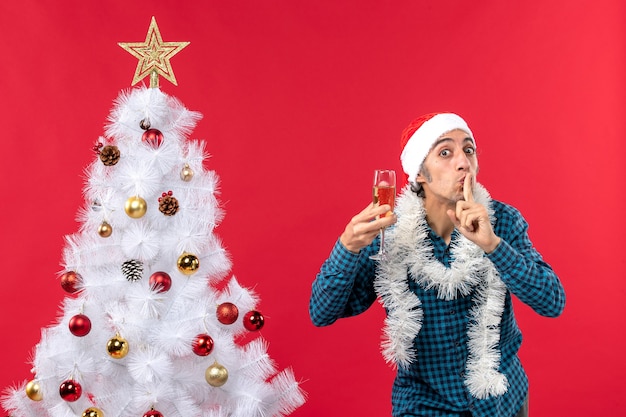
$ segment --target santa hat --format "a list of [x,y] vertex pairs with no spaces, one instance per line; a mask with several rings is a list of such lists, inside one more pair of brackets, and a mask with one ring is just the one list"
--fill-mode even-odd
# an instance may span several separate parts
[[466,122],[458,115],[451,113],[431,113],[419,117],[412,121],[403,132],[401,138],[402,152],[400,157],[403,169],[407,175],[410,182],[414,182],[421,168],[423,162],[438,138],[451,131],[457,129],[463,130],[473,139],[473,135]]

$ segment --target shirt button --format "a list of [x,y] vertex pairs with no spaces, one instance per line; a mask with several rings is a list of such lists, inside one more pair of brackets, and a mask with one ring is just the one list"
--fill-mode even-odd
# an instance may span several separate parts
[[453,315],[457,312],[453,309],[451,309],[449,312],[450,315]]
[[459,374],[460,377],[463,378],[465,377],[465,372],[463,371],[462,370]]

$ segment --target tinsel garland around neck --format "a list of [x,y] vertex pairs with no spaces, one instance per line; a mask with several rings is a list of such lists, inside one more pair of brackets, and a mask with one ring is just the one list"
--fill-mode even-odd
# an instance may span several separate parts
[[[398,221],[394,227],[386,232],[386,257],[378,266],[375,288],[388,313],[385,323],[382,353],[387,361],[406,369],[418,358],[412,343],[421,330],[423,314],[421,301],[409,287],[409,279],[413,279],[425,290],[435,290],[439,299],[448,300],[472,294],[474,305],[470,313],[470,326],[468,330],[468,345],[469,355],[467,363],[465,384],[472,395],[479,399],[500,395],[506,392],[508,387],[507,378],[498,371],[501,355],[497,348],[500,337],[500,324],[504,306],[506,288],[495,268],[480,247],[461,235],[451,248],[452,261],[449,269],[434,257],[422,198],[417,196],[407,185],[398,199],[396,209]],[[474,200],[487,208],[492,224],[494,220],[490,195],[480,184],[474,184]]]

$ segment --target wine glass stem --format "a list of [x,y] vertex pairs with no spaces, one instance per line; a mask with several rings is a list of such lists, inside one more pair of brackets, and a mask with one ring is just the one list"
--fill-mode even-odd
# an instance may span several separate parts
[[380,229],[380,239],[379,254],[383,254],[384,252],[384,233],[385,229]]

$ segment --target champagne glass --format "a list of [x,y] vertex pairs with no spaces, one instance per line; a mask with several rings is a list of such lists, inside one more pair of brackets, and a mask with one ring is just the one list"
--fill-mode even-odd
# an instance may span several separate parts
[[[380,170],[376,169],[374,173],[373,190],[373,202],[375,206],[387,204],[391,206],[391,210],[386,213],[382,214],[377,218],[390,216],[394,210],[396,190],[396,175],[394,170]],[[380,233],[380,242],[379,251],[377,254],[370,256],[370,259],[379,260],[383,259],[386,253],[384,247],[384,230],[382,227]]]

